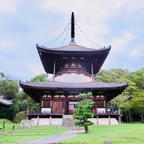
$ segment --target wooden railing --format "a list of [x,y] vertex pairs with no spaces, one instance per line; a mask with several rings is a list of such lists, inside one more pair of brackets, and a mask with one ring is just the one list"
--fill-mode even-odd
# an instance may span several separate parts
[[[30,111],[29,110],[28,115],[63,115],[63,113],[51,113],[53,112],[49,113],[43,113],[40,111]],[[114,110],[116,111],[111,112],[113,111],[109,112],[102,112],[100,113],[96,112],[93,114],[98,115],[120,115],[120,114],[119,110]]]

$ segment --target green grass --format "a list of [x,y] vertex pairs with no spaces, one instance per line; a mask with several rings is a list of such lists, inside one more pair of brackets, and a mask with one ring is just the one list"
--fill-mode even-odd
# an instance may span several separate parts
[[84,133],[77,136],[64,141],[63,144],[104,144],[104,141],[111,141],[112,143],[113,144],[144,144],[144,124],[122,124],[124,125],[120,125],[104,126],[92,126],[88,129],[90,130],[89,134],[84,134]]
[[66,129],[59,126],[36,126],[32,128],[21,128],[20,129],[19,124],[15,124],[15,129],[13,132],[12,128],[14,124],[10,121],[4,119],[0,119],[0,128],[2,128],[2,122],[4,121],[6,122],[5,127],[5,129],[0,129],[0,143],[14,143],[19,142],[26,141],[30,140],[44,137],[52,135],[61,133],[66,131]]

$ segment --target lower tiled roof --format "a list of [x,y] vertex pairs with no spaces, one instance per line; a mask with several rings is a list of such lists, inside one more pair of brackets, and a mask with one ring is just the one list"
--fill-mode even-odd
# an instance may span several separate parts
[[1,95],[0,98],[0,104],[7,105],[12,105],[13,104],[11,100],[8,100],[4,99]]
[[80,88],[83,89],[83,88],[86,89],[84,88],[100,89],[110,89],[117,88],[126,87],[128,86],[128,82],[124,83],[119,83],[121,82],[116,83],[112,83],[98,82],[81,83],[68,83],[56,82],[52,81],[48,82],[23,82],[21,81],[19,82],[21,87],[24,88],[22,87],[37,88],[61,88],[76,89]]

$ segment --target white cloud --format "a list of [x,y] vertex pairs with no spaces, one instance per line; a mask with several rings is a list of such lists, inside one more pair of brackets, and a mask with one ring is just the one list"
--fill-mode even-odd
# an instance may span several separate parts
[[32,63],[28,64],[26,69],[30,72],[31,76],[33,77],[40,74],[45,73],[45,70],[44,72],[43,66],[38,63],[34,64],[35,63]]
[[130,52],[130,56],[135,57],[142,55],[140,54],[142,53],[138,50],[136,49],[134,50],[133,50]]
[[60,1],[54,0],[38,0],[38,7],[39,7],[44,10],[66,14],[69,12],[74,11],[79,14],[81,18],[86,19],[88,20],[92,18],[96,20],[105,20],[113,16],[119,12],[123,12],[132,13],[138,10],[140,10],[144,8],[144,1],[142,0],[90,0],[92,1],[86,0],[58,0]]
[[15,47],[16,49],[16,42],[12,40],[6,39],[8,40],[4,39],[1,39],[0,42],[0,51],[9,51],[14,49]]
[[144,9],[144,1],[142,0],[126,0],[128,1],[126,6],[125,7],[127,11],[127,12],[132,14],[137,11],[142,10]]
[[[110,29],[108,23],[107,25],[107,20],[108,20],[114,17],[121,16],[130,15],[136,11],[141,10],[143,10],[144,6],[144,0],[90,0],[92,1],[86,0],[58,0],[60,1],[54,0],[38,0],[38,7],[46,11],[51,11],[57,13],[61,13],[65,15],[66,19],[69,19],[70,15],[72,11],[76,12],[76,18],[80,26],[90,40],[91,39],[97,42],[97,43],[102,44],[104,43],[100,36],[104,36],[109,34],[110,33]],[[118,47],[119,47],[119,51],[124,50],[126,46],[130,41],[134,39],[134,35],[128,32],[126,33],[120,37],[116,38],[113,39],[113,43],[112,46],[114,47],[116,46],[115,50],[118,51]],[[80,37],[82,38],[79,38],[79,41],[83,41],[82,44],[87,46],[91,46],[92,45],[88,42],[84,42],[84,38]],[[98,43],[100,42],[102,42],[102,43]]]
[[134,40],[135,36],[135,35],[129,32],[124,32],[122,35],[117,37],[113,38],[111,43],[112,45],[112,52],[114,52],[118,53],[126,50],[127,48],[127,47],[132,40]]
[[0,0],[0,13],[15,13],[16,12],[17,4],[23,0]]
[[86,0],[60,0],[59,2],[56,0],[50,1],[52,0],[40,0],[37,6],[44,10],[60,13],[64,14],[66,19],[68,20],[70,16],[70,14],[73,10],[76,14],[76,19],[78,22],[81,28],[86,34],[89,37],[95,40],[97,35],[104,35],[109,33],[109,29],[107,25],[103,22],[108,19],[111,15],[110,5],[111,5],[108,1],[102,0],[101,1],[95,0],[90,0],[92,1]]
[[144,46],[140,45],[138,46],[137,46],[130,51],[129,54],[131,57],[139,57],[143,55],[144,57]]

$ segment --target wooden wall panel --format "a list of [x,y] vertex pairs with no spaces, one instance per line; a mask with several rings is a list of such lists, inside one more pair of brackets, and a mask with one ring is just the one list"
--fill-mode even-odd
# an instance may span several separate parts
[[62,113],[63,115],[66,111],[66,101],[53,101],[52,106],[52,113],[57,113],[58,114]]

